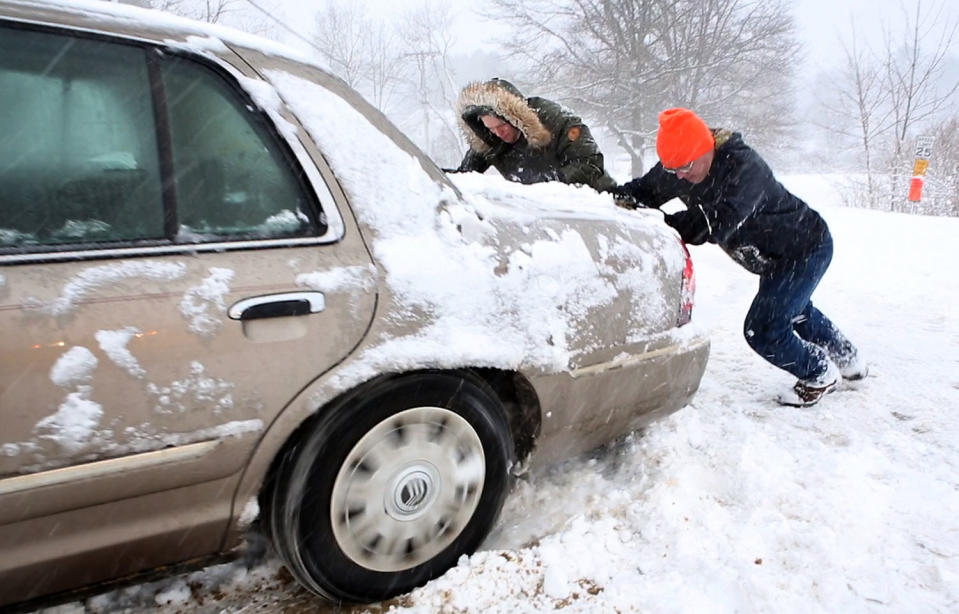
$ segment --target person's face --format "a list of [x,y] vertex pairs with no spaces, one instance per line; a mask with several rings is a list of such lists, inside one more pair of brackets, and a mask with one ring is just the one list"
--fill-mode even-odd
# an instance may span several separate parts
[[675,169],[671,169],[670,172],[675,172],[678,178],[682,179],[694,184],[701,183],[707,176],[711,166],[714,156],[714,150],[710,150],[694,160],[689,164]]
[[497,117],[490,115],[484,115],[480,118],[485,127],[503,141],[511,144],[517,141],[520,135],[520,131],[516,128],[507,122],[503,121]]

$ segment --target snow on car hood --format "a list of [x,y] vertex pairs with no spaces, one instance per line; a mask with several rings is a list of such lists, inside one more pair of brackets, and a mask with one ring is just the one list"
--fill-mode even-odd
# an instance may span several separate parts
[[[313,82],[276,69],[264,73],[322,150],[368,237],[374,257],[399,308],[392,311],[423,323],[415,334],[401,338],[384,338],[365,354],[348,377],[360,379],[389,368],[410,368],[429,363],[435,366],[483,365],[513,368],[530,367],[551,371],[567,370],[581,345],[578,338],[590,312],[611,303],[624,290],[644,287],[646,297],[664,296],[656,264],[648,261],[651,251],[677,274],[684,262],[675,234],[662,223],[653,223],[655,212],[624,212],[613,205],[610,197],[589,189],[554,183],[527,186],[472,173],[451,177],[462,192],[462,199],[451,186],[432,179],[416,157],[405,151],[342,98]],[[592,223],[609,232],[599,239],[606,256],[634,262],[636,266],[614,274],[596,255],[581,231]],[[653,244],[641,250],[630,241],[628,229],[640,227]],[[634,309],[675,309],[675,305],[644,305]],[[256,102],[268,106],[275,98],[261,96]],[[514,241],[527,229],[527,242]]]

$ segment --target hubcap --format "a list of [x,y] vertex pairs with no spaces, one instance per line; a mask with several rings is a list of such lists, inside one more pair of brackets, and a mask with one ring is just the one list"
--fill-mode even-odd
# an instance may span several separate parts
[[435,468],[430,463],[418,462],[399,472],[390,489],[392,496],[386,496],[386,511],[393,519],[401,521],[414,519],[426,511],[438,492],[439,475]]
[[393,572],[411,568],[430,560],[448,546],[465,528],[477,507],[485,479],[485,459],[481,441],[472,426],[456,413],[438,407],[416,407],[399,413],[377,424],[350,450],[334,481],[330,511],[334,537],[341,550],[357,564],[375,571]]

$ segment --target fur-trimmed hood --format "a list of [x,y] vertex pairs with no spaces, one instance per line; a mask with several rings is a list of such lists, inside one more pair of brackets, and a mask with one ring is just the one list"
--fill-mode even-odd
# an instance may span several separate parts
[[712,128],[711,131],[714,137],[715,142],[714,149],[718,149],[724,144],[732,137],[734,133],[730,130],[722,128]]
[[523,134],[530,147],[537,149],[547,146],[552,140],[552,133],[543,123],[536,111],[522,95],[517,88],[507,81],[500,79],[492,79],[485,82],[477,82],[467,85],[460,94],[457,104],[460,127],[471,149],[479,153],[486,153],[502,141],[483,125],[479,116],[492,113],[514,126]]

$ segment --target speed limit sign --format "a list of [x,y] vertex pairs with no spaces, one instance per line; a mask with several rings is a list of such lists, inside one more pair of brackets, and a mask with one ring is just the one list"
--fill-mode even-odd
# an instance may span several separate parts
[[928,160],[930,157],[934,141],[934,137],[930,136],[921,136],[917,138],[915,152],[915,157],[918,159],[923,159]]

